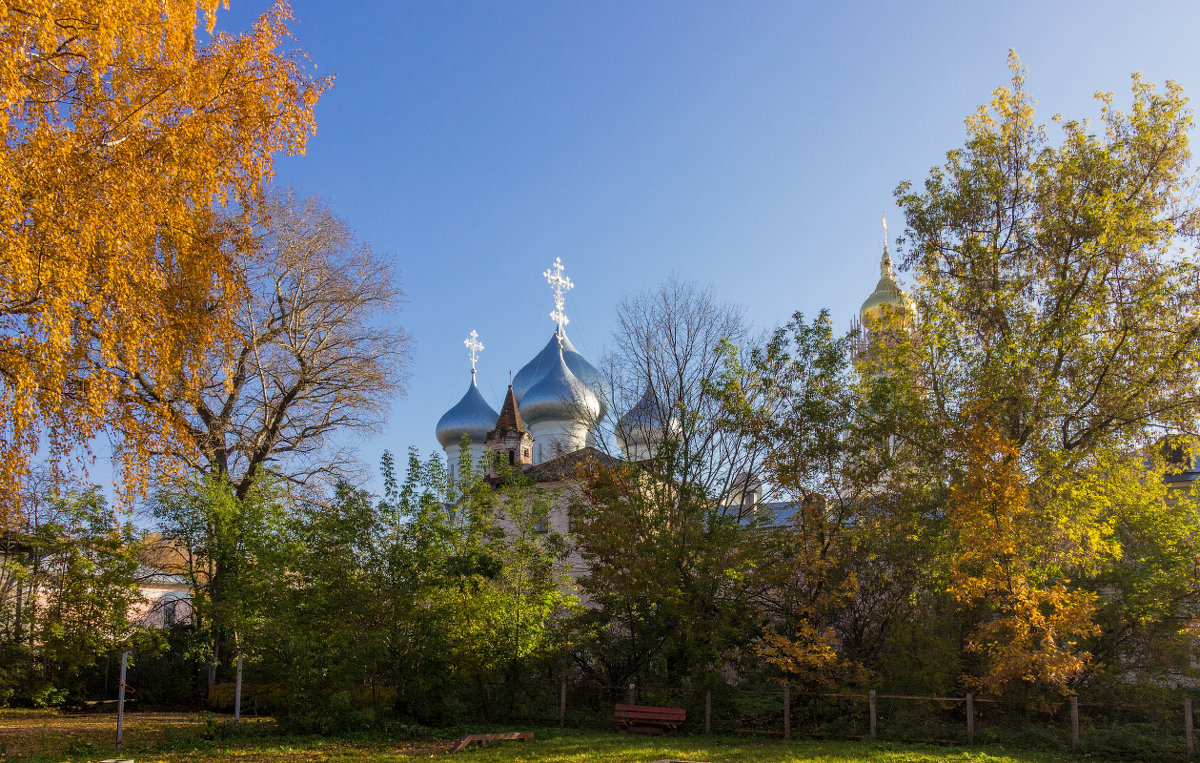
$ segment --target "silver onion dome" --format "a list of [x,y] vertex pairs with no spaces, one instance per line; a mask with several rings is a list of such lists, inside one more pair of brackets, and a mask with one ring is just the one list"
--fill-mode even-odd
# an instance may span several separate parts
[[566,350],[559,352],[555,338],[554,361],[539,380],[526,390],[523,399],[519,404],[522,417],[531,426],[543,421],[576,421],[589,426],[602,416],[603,408],[599,396],[573,372],[568,363]]
[[473,444],[483,444],[487,433],[495,427],[499,415],[486,401],[476,386],[473,374],[471,384],[464,396],[448,411],[439,419],[436,430],[436,437],[443,448],[457,444],[465,433]]
[[652,457],[665,437],[670,438],[678,437],[680,433],[680,425],[678,419],[669,411],[664,411],[652,387],[648,387],[636,404],[620,417],[616,425],[616,434],[618,441],[628,458],[639,458]]
[[620,417],[617,423],[617,435],[624,439],[644,433],[661,433],[663,429],[663,423],[661,413],[652,388],[648,387],[636,404]]
[[[517,372],[512,381],[515,398],[524,415],[525,396],[528,391],[556,367],[559,361],[559,346],[557,329],[542,350],[531,360]],[[603,417],[607,409],[604,392],[604,386],[600,372],[577,351],[564,332],[562,339],[562,356],[573,375],[589,387],[600,403],[600,411],[598,417]]]

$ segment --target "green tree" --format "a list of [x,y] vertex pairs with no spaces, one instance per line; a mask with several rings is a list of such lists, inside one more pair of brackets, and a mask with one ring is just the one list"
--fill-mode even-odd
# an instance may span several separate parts
[[[1089,616],[1080,607],[1086,591],[1119,577],[1130,594],[1160,573],[1178,581],[1184,571],[1136,565],[1139,557],[1185,565],[1182,557],[1145,548],[1186,535],[1191,511],[1169,512],[1158,478],[1134,478],[1164,468],[1155,444],[1166,432],[1196,432],[1200,381],[1200,267],[1195,256],[1197,221],[1189,143],[1192,116],[1180,86],[1170,81],[1161,91],[1133,76],[1131,110],[1121,112],[1112,93],[1098,93],[1099,123],[1054,117],[1060,138],[1035,121],[1034,101],[1025,89],[1026,75],[1014,54],[1011,85],[994,90],[992,101],[966,120],[967,143],[951,151],[919,188],[904,182],[895,193],[907,219],[903,260],[915,273],[921,340],[911,357],[897,360],[917,380],[948,454],[947,477],[959,487],[946,508],[960,560],[955,592],[972,613],[972,631],[984,657],[975,674],[1007,681],[987,681],[992,689],[1022,683],[1068,687],[1085,676]],[[999,622],[1017,616],[1011,604],[1019,588],[1028,602],[1019,631],[1039,627],[1037,620],[1072,615],[1066,632],[1044,632],[1025,655],[1061,654],[1070,670],[998,669],[1014,662],[1009,635],[988,638]],[[1018,589],[997,579],[1004,565],[960,563],[983,558],[997,541],[1022,568]],[[991,500],[987,486],[1006,481],[1020,489],[1021,501]],[[1175,614],[1195,604],[1195,587],[1176,588]],[[1172,524],[1170,531],[1151,531],[1149,515]],[[1152,608],[1161,623],[1169,607]],[[1138,649],[1128,642],[1119,651],[1130,655]],[[983,439],[997,447],[973,447]],[[1016,470],[1001,481],[1000,470]],[[993,523],[986,534],[978,522]]]
[[499,464],[500,477],[495,486],[465,457],[451,482],[439,457],[423,462],[411,451],[404,483],[396,484],[389,455],[385,461],[385,498],[381,505],[387,532],[383,548],[389,607],[394,629],[389,646],[397,689],[397,711],[426,722],[451,720],[473,704],[485,713],[496,709],[486,696],[486,685],[504,681],[512,691],[520,688],[523,673],[542,662],[558,647],[550,635],[575,600],[563,572],[564,542],[555,532],[537,532],[550,509],[551,497]]
[[624,685],[632,679],[644,685],[702,685],[717,678],[725,666],[757,633],[760,616],[754,605],[761,590],[760,553],[764,535],[748,531],[736,513],[710,498],[700,485],[677,480],[680,454],[677,445],[668,439],[661,444],[651,468],[627,463],[595,468],[586,478],[574,540],[587,567],[577,584],[590,605],[576,620],[580,661],[601,685]]
[[713,386],[725,410],[721,424],[765,452],[763,479],[775,501],[760,563],[768,595],[763,597],[764,629],[758,652],[784,674],[811,684],[856,680],[865,665],[896,675],[896,667],[881,664],[892,641],[916,616],[938,578],[939,529],[935,509],[942,491],[920,434],[926,430],[920,397],[898,368],[880,374],[882,350],[899,357],[911,332],[876,330],[875,335],[888,338],[887,347],[872,348],[870,365],[851,363],[853,336],[835,337],[827,313],[809,322],[799,313],[761,348],[745,352],[728,345],[724,349],[725,371]]
[[28,552],[7,561],[5,573],[20,576],[25,596],[23,602],[5,601],[23,607],[21,612],[3,612],[4,619],[14,615],[24,621],[22,626],[4,629],[10,640],[0,646],[0,702],[12,699],[23,703],[56,704],[86,699],[87,680],[100,660],[132,644],[140,629],[135,619],[137,605],[143,601],[137,585],[138,553],[142,535],[130,522],[121,523],[108,506],[98,487],[72,488],[51,485],[27,503],[19,531]]
[[209,663],[208,684],[215,683],[218,652],[223,647],[228,655],[253,652],[253,645],[245,641],[261,628],[269,605],[279,589],[288,586],[286,574],[290,545],[287,535],[289,518],[296,510],[280,483],[262,479],[243,497],[236,496],[230,483],[217,476],[206,476],[172,489],[161,490],[154,495],[151,510],[163,539],[182,551],[181,567],[193,590],[194,640],[188,656]]

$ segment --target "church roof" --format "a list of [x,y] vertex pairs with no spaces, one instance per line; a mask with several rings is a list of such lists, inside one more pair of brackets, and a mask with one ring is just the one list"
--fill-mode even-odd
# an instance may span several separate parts
[[[519,370],[512,380],[512,385],[516,401],[520,406],[525,404],[525,394],[535,385],[549,374],[555,371],[559,362],[559,338],[557,328],[542,350],[524,366]],[[601,416],[605,414],[604,386],[600,372],[578,352],[563,329],[562,338],[561,355],[570,371],[596,394],[601,404]]]
[[576,476],[581,469],[585,471],[598,467],[611,468],[621,463],[621,461],[591,446],[587,446],[578,450],[561,455],[537,465],[527,468],[523,474],[537,482],[551,482],[562,481]]
[[604,415],[604,409],[598,395],[572,372],[565,359],[564,353],[556,349],[556,357],[553,365],[541,379],[528,389],[520,403],[525,418],[532,426],[544,421],[572,421],[582,423],[586,428]]
[[510,384],[493,432],[514,431],[521,433],[526,431],[516,402],[512,384]]

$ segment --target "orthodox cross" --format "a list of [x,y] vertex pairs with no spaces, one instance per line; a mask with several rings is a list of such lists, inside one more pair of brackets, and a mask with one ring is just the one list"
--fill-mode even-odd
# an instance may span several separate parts
[[886,214],[882,214],[881,218],[883,229],[884,249],[881,261],[881,277],[894,277],[894,273],[888,250],[888,232],[886,218]]
[[556,258],[555,264],[543,274],[551,287],[554,297],[555,309],[550,315],[557,325],[556,334],[561,348],[565,335],[563,328],[569,321],[564,312],[564,298],[565,292],[573,288],[573,283],[564,274],[564,268],[561,262],[561,258]]
[[468,339],[464,340],[464,345],[469,349],[472,368],[472,378],[474,379],[476,372],[476,365],[479,351],[484,350],[484,345],[478,341],[478,334],[476,330],[472,330],[469,335]]

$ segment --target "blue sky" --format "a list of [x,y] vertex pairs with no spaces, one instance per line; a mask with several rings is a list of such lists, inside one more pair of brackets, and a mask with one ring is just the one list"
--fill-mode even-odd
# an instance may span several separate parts
[[[568,332],[583,355],[598,360],[610,342],[616,304],[622,295],[657,286],[672,272],[713,288],[723,300],[743,305],[756,325],[770,329],[799,309],[810,315],[827,307],[843,329],[875,283],[881,246],[880,213],[887,212],[893,237],[904,229],[891,197],[901,179],[919,180],[964,138],[963,119],[1009,78],[1005,61],[1009,47],[1021,54],[1041,116],[1095,117],[1094,90],[1127,94],[1130,72],[1141,71],[1151,83],[1174,79],[1200,94],[1200,60],[1195,47],[1200,7],[1195,3],[1027,2],[986,3],[748,2],[323,2],[295,0],[293,34],[320,74],[336,74],[336,84],[317,106],[318,131],[305,156],[280,160],[277,178],[305,194],[323,196],[378,251],[395,260],[407,300],[394,318],[415,338],[410,381],[376,436],[361,441],[361,458],[375,464],[382,449],[433,451],[435,422],[467,389],[470,365],[462,340],[475,328],[486,346],[479,363],[480,390],[497,409],[509,378],[546,342],[552,330],[550,293],[541,273],[560,256],[576,286],[567,296]],[[243,30],[268,3],[232,1],[217,26]]]

